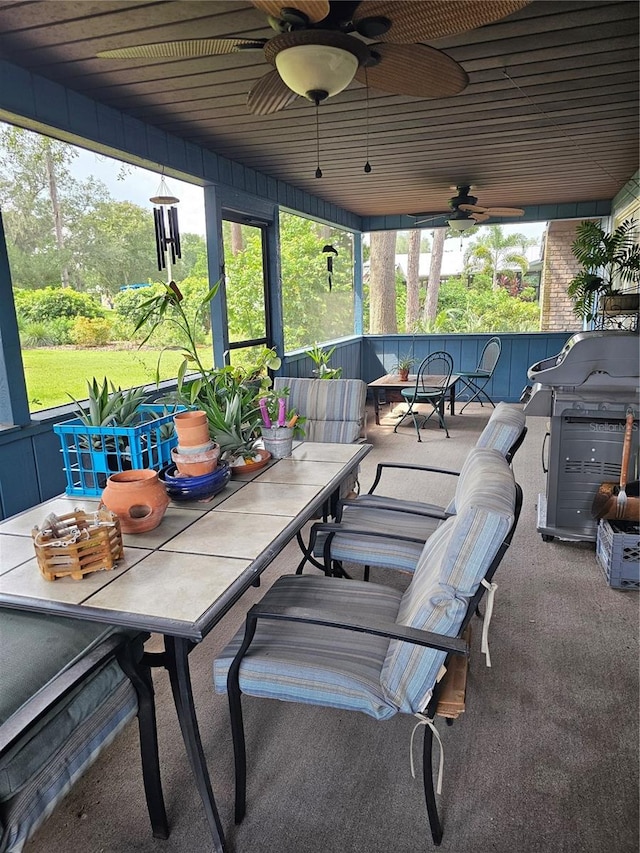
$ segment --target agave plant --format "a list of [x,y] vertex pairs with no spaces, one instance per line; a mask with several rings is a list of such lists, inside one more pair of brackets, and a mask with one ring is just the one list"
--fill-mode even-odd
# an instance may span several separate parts
[[101,385],[97,380],[94,376],[91,381],[87,380],[88,394],[88,409],[84,407],[74,396],[68,395],[77,406],[77,414],[84,424],[89,427],[118,426],[129,426],[137,420],[139,407],[145,400],[146,395],[143,388],[133,388],[125,391],[109,382],[105,376]]

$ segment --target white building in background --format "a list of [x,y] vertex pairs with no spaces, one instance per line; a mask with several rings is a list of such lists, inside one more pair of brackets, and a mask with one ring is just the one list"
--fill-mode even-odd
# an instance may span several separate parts
[[[443,258],[441,270],[441,279],[460,276],[463,272],[463,253],[457,249],[448,250],[445,242],[445,250],[443,254]],[[431,253],[421,253],[419,259],[419,279],[425,279],[428,277],[431,263]],[[396,254],[396,268],[399,268],[406,279],[408,254]]]

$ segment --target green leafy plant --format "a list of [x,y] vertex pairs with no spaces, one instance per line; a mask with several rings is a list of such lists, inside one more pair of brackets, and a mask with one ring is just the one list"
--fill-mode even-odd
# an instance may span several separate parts
[[584,267],[570,282],[567,292],[574,305],[574,313],[588,322],[592,321],[597,315],[600,297],[618,294],[625,285],[637,286],[640,282],[640,247],[636,235],[637,221],[628,218],[612,232],[608,233],[596,222],[586,221],[579,224],[576,230],[576,238],[572,245],[573,254]]
[[[137,318],[136,332],[144,326],[148,331],[140,346],[147,342],[159,324],[171,322],[180,333],[182,342],[178,349],[184,358],[177,371],[177,390],[173,400],[190,408],[197,408],[206,412],[211,437],[220,445],[221,455],[226,459],[251,456],[259,435],[260,414],[256,400],[256,389],[245,384],[246,372],[230,365],[219,369],[205,365],[198,350],[196,331],[204,312],[209,310],[210,302],[217,292],[220,283],[215,284],[198,304],[190,316],[185,309],[181,292],[173,281],[140,305]],[[159,380],[159,371],[163,350],[158,358],[157,381]]]
[[330,366],[329,362],[336,348],[335,346],[327,351],[316,343],[313,347],[307,354],[316,366],[312,372],[317,378],[324,379],[336,379],[341,377],[342,373],[342,368],[334,368]]
[[256,385],[262,389],[268,389],[271,385],[271,379],[268,375],[267,370],[278,370],[281,365],[281,360],[274,348],[263,347],[259,352],[250,354],[246,364],[242,363],[233,365],[232,367],[237,381],[243,383],[251,383]]

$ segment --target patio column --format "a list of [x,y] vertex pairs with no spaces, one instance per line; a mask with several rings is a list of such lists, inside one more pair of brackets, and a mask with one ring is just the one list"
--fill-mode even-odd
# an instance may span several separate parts
[[5,235],[0,211],[0,304],[2,308],[0,312],[0,427],[29,425],[30,416],[18,328]]
[[214,366],[219,369],[225,365],[225,358],[224,354],[228,348],[228,338],[226,288],[224,278],[224,264],[221,203],[215,185],[204,186],[205,218],[207,259],[210,287],[219,281],[220,285],[217,293],[210,302]]

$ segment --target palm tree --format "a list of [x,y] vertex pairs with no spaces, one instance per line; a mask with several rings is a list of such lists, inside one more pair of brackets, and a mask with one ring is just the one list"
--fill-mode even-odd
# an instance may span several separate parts
[[485,226],[483,233],[479,235],[475,241],[469,245],[464,254],[465,267],[472,271],[484,271],[492,276],[492,286],[495,291],[498,287],[498,273],[511,269],[518,268],[525,274],[529,265],[525,254],[527,248],[536,244],[535,238],[530,238],[521,233],[505,234],[501,225]]

